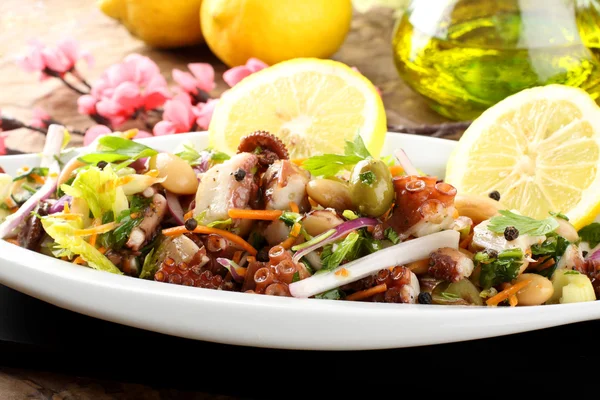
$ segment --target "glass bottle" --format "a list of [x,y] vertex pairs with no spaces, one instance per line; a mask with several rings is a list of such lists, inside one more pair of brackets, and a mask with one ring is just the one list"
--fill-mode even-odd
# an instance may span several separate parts
[[407,10],[397,22],[394,30],[393,43],[395,63],[400,75],[408,85],[425,97],[433,109],[446,117],[457,120],[472,120],[488,108],[508,96],[530,87],[556,83],[579,87],[587,91],[596,100],[600,94],[600,0],[411,0]]

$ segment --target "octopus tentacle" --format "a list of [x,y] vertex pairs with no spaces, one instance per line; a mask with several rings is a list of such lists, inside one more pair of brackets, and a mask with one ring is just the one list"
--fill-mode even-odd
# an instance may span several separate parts
[[[267,167],[277,160],[285,160],[289,159],[289,153],[285,145],[280,139],[266,131],[257,131],[242,138],[238,147],[238,153],[248,152],[249,153],[255,153],[259,160],[259,164],[263,167]],[[255,151],[260,148],[259,152]]]

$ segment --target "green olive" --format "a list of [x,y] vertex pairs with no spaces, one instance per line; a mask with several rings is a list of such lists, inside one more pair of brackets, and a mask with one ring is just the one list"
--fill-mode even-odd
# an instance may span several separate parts
[[392,177],[388,167],[382,160],[363,160],[356,164],[353,169],[349,180],[352,199],[354,206],[360,213],[373,217],[380,217],[391,207],[395,197],[395,193],[392,181]]

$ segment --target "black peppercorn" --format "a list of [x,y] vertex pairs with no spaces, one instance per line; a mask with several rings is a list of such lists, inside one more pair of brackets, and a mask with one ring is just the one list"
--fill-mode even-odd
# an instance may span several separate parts
[[504,236],[507,241],[511,241],[517,239],[519,236],[519,232],[516,228],[512,226],[507,226],[509,227],[506,227],[504,232]]
[[236,181],[240,181],[244,179],[246,175],[246,173],[243,169],[239,168],[234,174],[234,178],[235,176]]
[[583,258],[584,257],[586,257],[588,255],[588,251],[582,251]]
[[500,193],[497,191],[495,190],[490,193],[489,192],[489,197],[497,201],[501,200],[500,199]]
[[194,218],[190,218],[185,221],[185,228],[189,231],[194,231],[196,228],[198,224],[198,223]]
[[430,293],[428,292],[420,292],[418,296],[418,303],[421,304],[431,304],[432,302],[432,297]]
[[101,170],[103,170],[108,164],[108,163],[104,161],[101,161],[97,163],[97,167]]
[[497,258],[498,256],[498,252],[496,250],[492,249],[485,249],[483,252],[487,254],[489,257],[490,258]]

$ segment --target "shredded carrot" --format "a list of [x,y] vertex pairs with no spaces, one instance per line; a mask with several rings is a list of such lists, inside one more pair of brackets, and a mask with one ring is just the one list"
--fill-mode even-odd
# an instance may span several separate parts
[[547,259],[540,263],[536,265],[535,266],[534,268],[538,271],[540,271],[550,267],[554,265],[555,264],[555,260],[552,258],[548,257]]
[[184,214],[184,221],[186,221],[191,218],[193,217],[193,210],[192,210],[188,211],[188,212]]
[[63,212],[66,214],[70,214],[70,208],[68,202],[64,202],[64,208]]
[[296,222],[290,232],[290,236],[295,238],[299,236],[302,227],[300,223]]
[[236,251],[234,254],[232,261],[237,264],[239,264],[242,255],[242,251]]
[[81,265],[85,263],[85,261],[82,257],[78,256],[74,259],[73,263],[79,265]]
[[247,258],[247,262],[250,263],[252,263],[256,261],[255,257],[253,256],[248,256]]
[[503,290],[497,294],[487,300],[486,303],[489,306],[496,306],[503,301],[507,299],[511,296],[515,294],[520,290],[528,285],[532,280],[524,280],[517,283]]
[[298,205],[294,202],[293,201],[289,203],[289,204],[291,211],[295,213],[299,213],[299,209]]
[[265,220],[277,220],[282,214],[282,210],[262,210],[240,209],[229,209],[228,214],[230,218],[237,219]]
[[12,244],[19,246],[19,242],[15,239],[6,239],[4,240]]
[[[212,228],[204,226],[197,226],[192,232],[202,234],[215,234],[219,235],[232,242],[241,246],[244,250],[248,251],[252,255],[256,255],[258,251],[242,238],[239,236],[227,231],[215,228]],[[185,228],[185,226],[178,226],[176,227],[170,228],[162,230],[163,235],[168,236],[177,236],[183,234],[191,232]]]
[[80,219],[84,216],[82,214],[76,213],[68,213],[70,214],[62,213],[56,213],[51,215],[54,217],[66,220],[75,220]]
[[133,219],[137,219],[139,217],[139,213],[132,213],[131,215],[130,213],[130,218]]
[[348,270],[346,268],[342,267],[334,273],[337,276],[347,277],[349,274]]
[[155,178],[159,176],[159,171],[155,169],[152,169],[145,173],[146,176],[154,177]]
[[116,180],[115,186],[119,186],[127,184],[131,182],[134,178],[130,175],[126,175],[121,177]]
[[404,170],[401,165],[395,165],[389,167],[390,172],[393,177],[401,175],[404,173]]
[[303,166],[302,165],[306,159],[307,158],[301,158],[297,159],[292,159],[291,162],[299,166]]
[[354,301],[363,299],[368,298],[376,294],[385,292],[387,290],[387,286],[385,283],[378,285],[368,289],[357,292],[354,293],[346,297],[346,300]]
[[116,222],[111,222],[109,223],[86,229],[77,229],[72,233],[76,236],[88,236],[96,234],[100,234],[105,233],[116,228],[119,224]]
[[511,307],[515,307],[518,303],[518,300],[516,295],[514,294],[509,297],[509,304]]
[[105,247],[101,247],[97,250],[102,254],[105,254],[107,250]]
[[44,178],[37,174],[30,174],[30,177],[37,183],[43,185],[45,182],[45,178]]
[[295,242],[297,238],[292,236],[289,236],[287,239],[279,244],[286,250],[291,248]]
[[5,199],[5,202],[9,208],[16,208],[17,206],[16,202],[9,196]]
[[470,233],[468,236],[459,243],[459,247],[465,249],[468,247],[471,242],[473,238],[473,233]]

